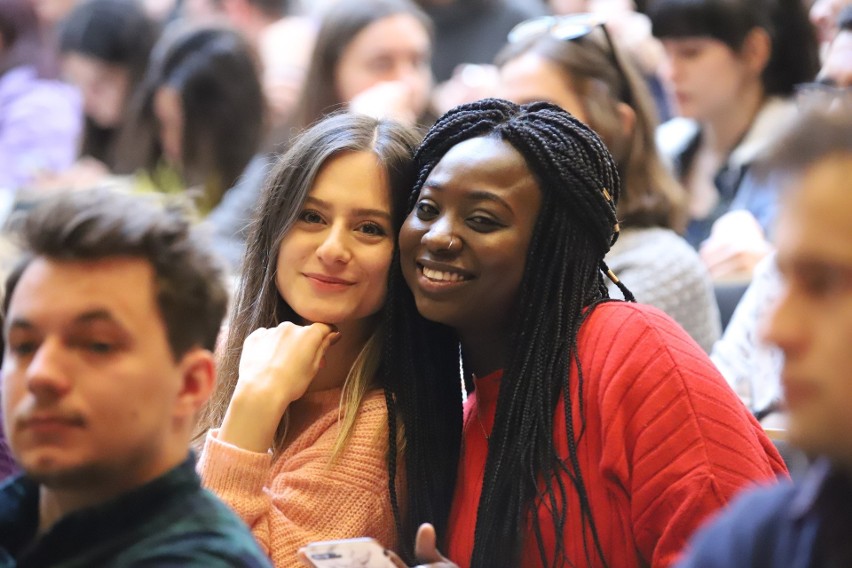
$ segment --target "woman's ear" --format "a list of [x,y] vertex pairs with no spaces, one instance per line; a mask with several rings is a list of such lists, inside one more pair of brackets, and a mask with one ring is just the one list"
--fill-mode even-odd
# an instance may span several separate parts
[[636,123],[636,114],[633,108],[624,102],[619,102],[617,105],[617,110],[624,140],[631,140],[633,135]]
[[772,44],[771,39],[767,31],[764,28],[756,27],[751,30],[747,34],[740,49],[740,55],[746,66],[759,76],[767,66],[772,53]]

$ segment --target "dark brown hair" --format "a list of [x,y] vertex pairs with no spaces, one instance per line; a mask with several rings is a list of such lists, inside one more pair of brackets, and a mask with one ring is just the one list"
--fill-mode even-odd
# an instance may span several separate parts
[[205,190],[205,207],[209,208],[218,204],[224,192],[232,186],[260,147],[263,133],[265,107],[255,55],[248,43],[235,31],[221,26],[190,26],[173,29],[162,37],[154,48],[146,77],[135,101],[127,137],[121,141],[121,166],[124,171],[142,167],[153,173],[163,156],[154,109],[154,96],[160,87],[170,87],[179,92],[184,119],[181,175],[187,185],[203,185]]
[[103,190],[92,190],[59,195],[45,200],[14,225],[25,256],[7,278],[3,312],[7,313],[10,301],[21,275],[36,257],[58,260],[93,260],[122,256],[142,259],[150,263],[155,273],[157,303],[166,328],[170,348],[176,360],[196,345],[213,351],[227,304],[227,294],[221,267],[191,227],[184,208],[176,205],[164,205],[153,196],[132,195]]
[[360,0],[337,3],[324,15],[316,41],[313,53],[292,123],[292,130],[297,133],[330,113],[341,109],[347,101],[341,100],[338,94],[336,82],[336,72],[338,64],[346,48],[363,29],[376,22],[398,14],[407,14],[417,19],[431,35],[432,27],[428,16],[415,4],[409,0]]

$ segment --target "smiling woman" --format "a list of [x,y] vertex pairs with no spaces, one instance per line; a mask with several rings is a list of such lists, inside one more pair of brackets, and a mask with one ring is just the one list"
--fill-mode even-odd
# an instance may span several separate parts
[[[395,358],[388,367],[404,377],[398,401],[418,404],[412,423],[439,427],[460,403],[436,409],[417,401],[445,385],[458,385],[460,352],[470,394],[465,404],[460,455],[451,445],[433,453],[431,464],[458,461],[458,480],[445,536],[450,557],[462,566],[492,567],[511,566],[667,566],[675,562],[691,531],[745,485],[785,472],[780,455],[695,342],[670,317],[649,306],[610,299],[604,281],[606,274],[630,300],[632,296],[603,260],[620,233],[616,209],[621,190],[615,162],[596,133],[565,111],[547,102],[521,106],[497,99],[487,99],[448,111],[430,130],[415,155],[419,176],[411,195],[412,208],[400,232],[400,276],[392,280],[388,340]],[[439,561],[434,550],[425,550],[420,538],[419,561]],[[425,430],[413,428],[407,431],[409,442]]]
[[[369,536],[388,546],[395,546],[403,519],[399,506],[405,495],[396,489],[397,458],[409,460],[410,449],[396,445],[404,430],[397,426],[396,381],[381,382],[378,370],[383,351],[382,324],[388,273],[411,179],[415,134],[401,125],[352,114],[338,114],[324,120],[305,132],[275,166],[267,182],[243,263],[243,276],[222,355],[219,385],[196,433],[205,446],[198,466],[203,482],[241,515],[277,566],[298,566],[297,549],[313,541]],[[417,513],[414,504],[404,512]]]

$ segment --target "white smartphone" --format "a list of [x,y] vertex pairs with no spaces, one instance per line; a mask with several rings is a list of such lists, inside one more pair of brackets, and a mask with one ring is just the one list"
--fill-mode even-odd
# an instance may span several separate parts
[[349,539],[315,542],[309,544],[304,548],[304,552],[310,562],[317,568],[395,568],[394,564],[385,554],[385,549],[377,540],[367,537]]

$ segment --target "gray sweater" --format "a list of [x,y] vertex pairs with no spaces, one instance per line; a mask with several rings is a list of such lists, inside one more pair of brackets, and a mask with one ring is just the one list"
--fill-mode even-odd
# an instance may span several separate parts
[[[634,295],[637,301],[655,306],[676,320],[704,350],[709,352],[721,333],[721,323],[710,276],[694,249],[681,237],[671,230],[662,228],[635,228],[623,230],[606,258],[607,264]],[[608,282],[611,297],[624,298],[614,284]]]

